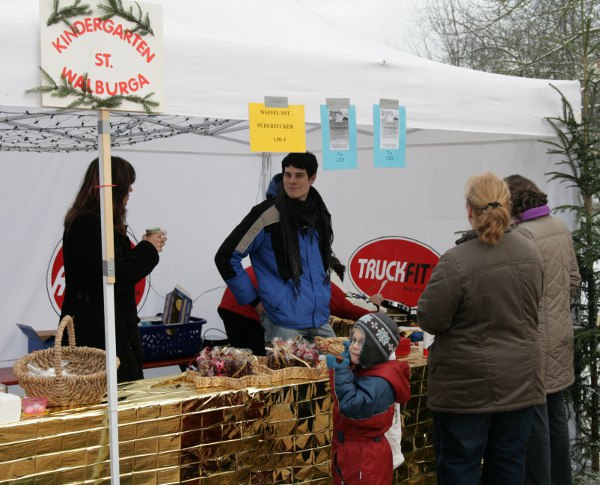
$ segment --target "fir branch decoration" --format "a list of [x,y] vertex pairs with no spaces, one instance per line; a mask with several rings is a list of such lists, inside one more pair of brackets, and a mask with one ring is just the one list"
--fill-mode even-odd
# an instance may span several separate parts
[[141,36],[144,36],[148,34],[154,36],[153,30],[152,30],[148,13],[144,14],[138,2],[135,2],[137,7],[137,16],[133,11],[133,7],[129,7],[127,11],[123,6],[121,0],[107,0],[108,5],[106,5],[99,3],[97,7],[107,13],[102,18],[102,20],[106,20],[116,16],[116,17],[120,17],[136,25],[132,32],[137,33]]
[[135,95],[118,95],[102,98],[95,95],[87,88],[87,73],[83,75],[83,84],[81,88],[75,88],[64,77],[59,85],[54,80],[42,67],[39,68],[46,83],[34,88],[26,90],[26,93],[32,94],[41,93],[51,93],[51,95],[62,98],[72,97],[76,98],[69,105],[59,110],[62,111],[83,106],[92,109],[98,109],[103,108],[110,109],[119,107],[124,100],[132,103],[141,105],[146,113],[151,114],[153,108],[157,107],[159,103],[151,99],[154,94],[154,91],[143,97]]
[[54,0],[53,5],[53,12],[49,17],[46,25],[48,26],[62,22],[66,23],[71,29],[72,27],[69,19],[76,17],[87,15],[91,15],[92,11],[88,4],[81,4],[81,0],[75,0],[73,5],[65,6],[67,7],[60,8],[60,0]]

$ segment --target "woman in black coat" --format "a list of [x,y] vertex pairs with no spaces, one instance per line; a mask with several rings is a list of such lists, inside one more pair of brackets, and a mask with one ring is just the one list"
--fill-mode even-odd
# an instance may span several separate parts
[[[105,343],[101,227],[100,211],[99,162],[96,158],[90,163],[77,196],[66,214],[64,223],[63,246],[66,287],[61,316],[70,315],[74,318],[76,345],[106,349]],[[166,241],[165,233],[161,232],[145,237],[134,248],[126,233],[126,206],[135,178],[135,171],[129,162],[119,157],[112,157],[112,182],[114,241],[116,281],[114,285],[116,350],[120,363],[117,373],[118,382],[130,381],[143,378],[143,353],[139,334],[135,292],[136,283],[147,276],[158,263],[160,252]]]

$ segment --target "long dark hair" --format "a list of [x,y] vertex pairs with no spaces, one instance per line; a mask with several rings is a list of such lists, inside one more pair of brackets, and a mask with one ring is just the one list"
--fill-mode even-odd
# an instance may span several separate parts
[[[136,175],[134,168],[129,162],[120,157],[111,156],[112,181],[113,215],[113,222],[115,230],[124,235],[126,234],[126,198],[131,187],[135,181]],[[99,214],[100,208],[99,167],[99,161],[97,157],[89,164],[80,188],[74,201],[66,213],[64,221],[65,231],[72,221],[79,215],[88,213]]]
[[548,201],[547,195],[540,190],[535,183],[525,177],[517,174],[513,174],[504,179],[507,184],[511,194],[512,206],[512,215],[519,220],[523,212],[536,207],[546,205]]

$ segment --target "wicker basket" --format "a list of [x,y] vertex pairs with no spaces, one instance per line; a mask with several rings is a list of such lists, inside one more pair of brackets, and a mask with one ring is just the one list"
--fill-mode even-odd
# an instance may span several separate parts
[[[304,366],[291,366],[278,369],[269,369],[271,372],[271,378],[273,385],[278,385],[283,382],[294,379],[311,380],[315,380],[321,378],[327,371],[326,367],[320,362],[316,367]],[[268,362],[268,357],[264,356],[258,356],[257,359],[259,363],[268,368],[267,366]]]
[[354,325],[356,321],[339,318],[334,316],[330,316],[329,322],[337,337],[349,337],[350,330]]
[[349,339],[346,337],[330,337],[328,338],[316,336],[314,338],[314,342],[318,349],[320,353],[325,354],[331,354],[337,357],[344,351],[344,342]]
[[316,367],[305,367],[294,366],[273,370],[271,380],[272,378],[273,385],[277,385],[287,381],[296,379],[307,380],[316,380],[322,377],[324,373],[324,368],[320,366]]
[[221,376],[208,377],[198,376],[194,379],[194,384],[197,389],[203,389],[215,387],[217,388],[236,389],[241,389],[251,387],[269,387],[271,384],[271,376],[267,375],[248,375],[240,378],[236,378]]
[[[68,406],[100,403],[106,392],[106,354],[104,350],[88,347],[75,347],[75,334],[72,317],[66,315],[60,323],[57,331],[54,347],[33,352],[17,360],[13,367],[13,371],[20,385],[29,397],[37,397],[44,396],[48,398],[48,405],[59,406]],[[32,374],[27,367],[30,363],[44,370],[54,368],[56,376],[42,376]],[[69,347],[61,347],[62,339],[65,327],[67,328]],[[64,375],[61,366],[61,360],[69,361],[65,368],[71,375]]]
[[249,387],[269,387],[272,383],[271,375],[273,371],[259,364],[254,364],[253,374],[237,378],[224,376],[214,376],[210,377],[202,376],[196,371],[190,370],[186,371],[186,380],[192,381],[196,389],[216,388],[237,389],[241,389]]

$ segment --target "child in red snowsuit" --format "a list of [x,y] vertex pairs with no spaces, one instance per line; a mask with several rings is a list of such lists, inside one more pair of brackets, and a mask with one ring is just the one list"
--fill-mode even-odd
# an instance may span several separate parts
[[333,396],[332,474],[334,484],[349,484],[390,485],[393,479],[393,469],[391,448],[384,434],[392,424],[395,403],[406,403],[410,397],[409,372],[407,363],[388,359],[398,345],[399,337],[397,324],[387,315],[378,313],[362,316],[355,324],[350,335],[350,343],[346,342],[346,349],[342,354],[343,360],[340,364],[332,354],[326,356]]

